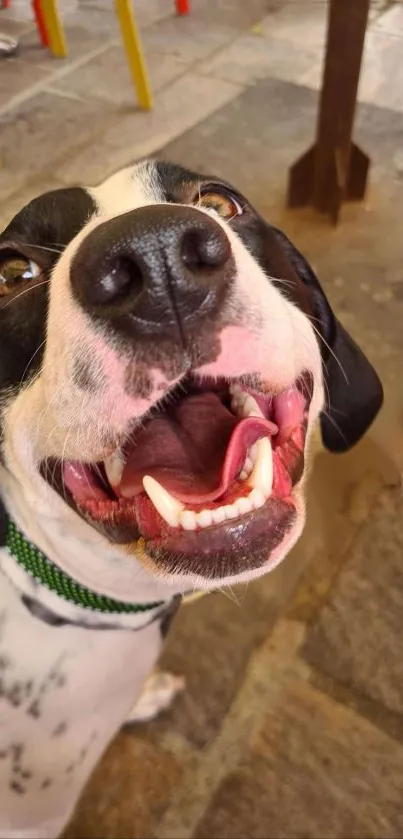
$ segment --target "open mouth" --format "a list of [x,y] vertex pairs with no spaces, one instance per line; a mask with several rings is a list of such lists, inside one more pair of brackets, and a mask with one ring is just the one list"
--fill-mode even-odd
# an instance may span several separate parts
[[293,489],[303,475],[305,439],[313,384],[312,376],[305,372],[290,388],[275,394],[264,384],[222,379],[213,381],[190,374],[154,409],[136,425],[123,447],[100,464],[66,461],[56,466],[55,461],[46,461],[42,469],[45,478],[91,524],[104,532],[111,541],[128,544],[141,540],[147,554],[163,563],[166,570],[178,570],[178,561],[186,569],[186,558],[193,558],[192,572],[208,575],[210,563],[229,563],[233,574],[236,570],[230,562],[256,567],[267,559],[292,526],[296,517]]

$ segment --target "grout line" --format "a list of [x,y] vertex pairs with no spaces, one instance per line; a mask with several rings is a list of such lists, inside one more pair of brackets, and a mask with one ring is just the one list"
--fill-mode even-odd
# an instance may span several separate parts
[[[242,684],[223,720],[215,738],[196,759],[193,766],[188,764],[184,779],[172,796],[170,805],[163,815],[154,833],[154,839],[188,839],[192,837],[199,821],[224,778],[239,767],[251,742],[258,732],[269,709],[275,709],[284,696],[284,679],[289,671],[296,678],[307,680],[310,671],[308,666],[297,657],[307,631],[301,624],[280,617],[273,631],[259,648],[251,654]],[[281,650],[283,630],[287,644],[286,650]]]
[[74,101],[84,102],[88,100],[83,96],[75,92],[70,90],[54,88],[50,85],[43,90],[44,93],[50,94],[57,97]]
[[64,66],[50,78],[43,79],[10,99],[8,103],[0,108],[0,117],[25,103],[28,99],[32,98],[45,89],[50,83],[53,84],[66,76],[72,71],[77,69],[84,65],[89,61],[103,54],[110,46],[111,42],[108,43],[94,49],[85,55],[75,60],[70,64]]

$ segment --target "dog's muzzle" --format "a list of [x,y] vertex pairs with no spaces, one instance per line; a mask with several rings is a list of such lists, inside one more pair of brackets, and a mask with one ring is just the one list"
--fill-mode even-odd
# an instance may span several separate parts
[[[117,355],[118,363],[107,373],[117,399],[130,400],[134,412],[116,449],[94,461],[64,460],[59,464],[49,457],[42,465],[43,476],[92,524],[106,534],[111,541],[131,545],[170,573],[177,573],[178,563],[197,576],[222,578],[260,567],[272,558],[298,519],[296,491],[304,470],[305,441],[313,386],[313,374],[304,370],[281,389],[263,376],[252,333],[245,329],[242,342],[231,339],[223,351],[223,335],[238,316],[234,302],[239,270],[226,229],[213,216],[192,206],[162,204],[143,207],[100,223],[81,241],[70,264],[70,281],[75,297],[85,314],[102,327],[99,351]],[[136,400],[149,401],[149,409],[136,410]],[[240,373],[234,374],[238,353],[243,353]],[[162,372],[162,388],[155,371]]]
[[134,210],[104,222],[89,234],[81,244],[72,261],[70,276],[73,291],[84,310],[96,318],[113,323],[115,329],[137,337],[163,334],[167,339],[190,325],[196,326],[199,321],[220,311],[227,292],[235,276],[235,265],[229,241],[224,230],[213,218],[191,207],[172,205],[158,205]]

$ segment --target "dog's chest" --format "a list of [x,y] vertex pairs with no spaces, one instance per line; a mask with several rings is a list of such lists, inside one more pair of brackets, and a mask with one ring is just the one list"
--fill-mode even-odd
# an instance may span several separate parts
[[87,629],[71,625],[52,626],[32,614],[22,603],[20,593],[0,570],[0,784],[3,812],[7,812],[7,824],[0,823],[0,836],[13,835],[13,830],[25,830],[36,824],[47,835],[47,824],[67,816],[76,796],[108,742],[121,725],[141,690],[143,683],[159,654],[161,643],[159,621],[153,622],[140,631],[99,629]]

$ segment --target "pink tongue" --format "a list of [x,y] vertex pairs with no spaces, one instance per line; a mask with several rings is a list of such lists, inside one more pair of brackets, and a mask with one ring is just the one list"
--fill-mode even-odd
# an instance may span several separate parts
[[247,418],[240,421],[225,407],[216,393],[201,393],[186,398],[169,409],[169,413],[151,420],[139,434],[130,449],[118,493],[126,497],[131,497],[143,491],[142,480],[146,474],[155,478],[172,494],[183,502],[203,503],[215,500],[226,492],[241,470],[249,447],[261,437],[275,434],[278,430],[274,423],[262,418]]

